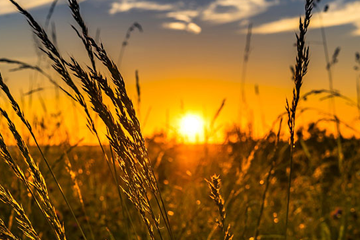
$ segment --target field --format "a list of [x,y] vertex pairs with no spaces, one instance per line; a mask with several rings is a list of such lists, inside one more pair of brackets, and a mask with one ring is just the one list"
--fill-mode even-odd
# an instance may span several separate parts
[[[20,70],[31,70],[43,75],[54,84],[59,91],[72,101],[86,121],[76,123],[86,125],[96,143],[82,144],[83,138],[77,130],[68,129],[61,123],[68,117],[67,110],[60,109],[58,114],[48,114],[39,119],[33,119],[22,109],[29,104],[15,98],[4,77],[0,75],[1,95],[8,104],[0,107],[0,170],[0,239],[8,240],[19,239],[110,239],[205,239],[244,239],[248,240],[263,239],[355,240],[360,238],[360,220],[358,215],[360,210],[360,138],[342,136],[340,125],[356,132],[356,127],[339,120],[336,114],[335,99],[342,98],[355,105],[354,116],[359,104],[333,90],[330,70],[337,61],[338,51],[327,61],[330,80],[329,90],[313,91],[306,95],[301,91],[307,72],[311,70],[311,51],[308,47],[306,36],[311,20],[314,4],[312,0],[305,0],[305,15],[301,17],[296,38],[296,48],[295,65],[291,67],[293,86],[291,98],[284,102],[285,111],[261,137],[255,137],[251,131],[251,122],[245,127],[238,123],[219,130],[216,124],[225,104],[224,100],[206,127],[201,124],[202,119],[192,115],[183,118],[178,134],[169,136],[169,126],[149,136],[144,137],[142,124],[139,120],[141,101],[141,84],[136,71],[137,94],[133,102],[129,96],[125,81],[103,45],[90,35],[76,0],[69,0],[68,5],[76,23],[73,27],[84,47],[90,62],[86,67],[73,56],[65,57],[58,51],[56,43],[26,9],[11,0],[19,12],[26,18],[44,54],[40,59],[54,69],[57,75],[54,79],[41,68],[18,61],[1,58],[0,62],[17,65]],[[309,125],[295,124],[298,118],[306,109],[297,107],[299,103],[311,95],[320,95],[325,93],[330,100],[331,109],[326,118],[316,119]],[[126,45],[132,31],[143,29],[136,23],[129,28],[125,40]],[[223,140],[211,141],[218,131],[223,131]],[[201,142],[198,135],[200,127],[203,134]],[[325,128],[318,126],[325,121]],[[249,109],[243,110],[244,116]],[[246,108],[252,108],[250,102]]]

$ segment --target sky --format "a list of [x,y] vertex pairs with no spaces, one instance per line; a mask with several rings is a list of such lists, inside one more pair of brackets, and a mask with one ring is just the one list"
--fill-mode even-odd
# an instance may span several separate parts
[[[304,0],[190,0],[186,1],[164,0],[87,0],[80,3],[81,11],[93,37],[99,29],[101,41],[114,61],[118,61],[121,47],[127,30],[135,21],[142,26],[143,32],[133,31],[123,54],[120,69],[127,85],[128,94],[132,99],[136,99],[135,73],[138,69],[141,87],[141,106],[138,114],[145,135],[150,135],[163,129],[173,132],[177,131],[183,115],[190,113],[200,115],[208,125],[224,98],[225,105],[216,122],[216,127],[220,129],[215,138],[220,141],[222,132],[235,124],[252,122],[254,135],[259,138],[267,131],[279,114],[285,111],[285,100],[292,97],[292,85],[290,68],[295,62],[296,49],[294,45],[299,19],[304,13]],[[304,79],[303,93],[316,89],[328,89],[329,85],[320,27],[324,27],[330,57],[338,46],[341,50],[337,62],[332,69],[335,89],[353,101],[357,99],[356,87],[355,52],[360,51],[360,1],[330,0],[321,0],[313,14],[306,42],[310,45],[310,64],[308,73]],[[42,113],[41,100],[47,104],[49,109],[72,109],[66,113],[74,116],[70,118],[64,118],[64,123],[71,129],[80,129],[80,135],[89,136],[85,124],[81,124],[83,116],[79,107],[74,106],[65,95],[60,94],[61,101],[56,100],[57,93],[46,80],[28,71],[11,72],[11,66],[0,63],[0,71],[15,95],[24,102],[24,112],[30,115]],[[31,31],[26,21],[7,0],[0,0],[0,58],[16,59],[33,64],[37,64],[37,52]],[[75,56],[83,64],[89,64],[83,46],[70,26],[74,23],[65,0],[59,0],[51,20],[55,26],[58,46],[64,56]],[[324,117],[319,111],[330,112],[329,102],[315,95],[299,103],[301,108],[313,108],[300,115],[297,123],[299,127]],[[52,0],[19,0],[18,3],[25,7],[43,26]],[[336,98],[336,113],[342,121],[353,127],[357,125],[358,110],[346,100]],[[249,58],[246,68],[245,80],[242,74],[244,67],[244,53],[247,29],[251,22],[252,32]],[[241,101],[241,84],[243,80],[247,106],[246,111]],[[36,95],[30,96],[22,94],[40,87],[44,89]],[[355,133],[344,125],[343,129],[351,135]],[[329,130],[333,129],[332,124],[324,124]],[[5,98],[0,98],[0,104],[6,104]],[[74,124],[74,117],[80,123]],[[50,69],[46,68],[52,74],[56,76]],[[328,10],[323,12],[326,5]]]

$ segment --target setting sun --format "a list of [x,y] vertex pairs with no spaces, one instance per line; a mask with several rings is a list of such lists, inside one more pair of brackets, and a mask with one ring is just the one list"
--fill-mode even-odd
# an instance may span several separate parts
[[204,122],[203,118],[198,115],[192,114],[186,114],[185,116],[181,118],[179,126],[179,131],[180,133],[184,138],[186,142],[194,143],[197,142],[202,142],[204,138]]

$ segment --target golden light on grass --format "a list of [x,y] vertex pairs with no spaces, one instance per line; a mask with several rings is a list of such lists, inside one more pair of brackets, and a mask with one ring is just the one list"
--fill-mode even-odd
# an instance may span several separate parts
[[198,115],[188,113],[181,118],[179,124],[179,131],[180,135],[184,138],[185,142],[190,143],[196,143],[203,142],[204,140],[204,128],[205,126],[203,118]]

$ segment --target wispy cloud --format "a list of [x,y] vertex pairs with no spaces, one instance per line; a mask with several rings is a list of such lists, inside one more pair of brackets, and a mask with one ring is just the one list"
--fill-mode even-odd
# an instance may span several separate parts
[[[17,3],[25,9],[28,10],[39,7],[43,6],[48,5],[54,1],[55,0],[16,0]],[[6,0],[0,0],[0,15],[9,14],[13,13],[18,12],[16,8],[10,1]],[[63,4],[67,3],[67,1],[58,1],[58,4]],[[87,0],[78,0],[80,3],[85,1]]]
[[160,16],[163,18],[168,18],[176,20],[176,22],[166,22],[162,24],[162,27],[168,29],[185,31],[197,34],[201,32],[201,27],[194,23],[193,19],[199,15],[199,11],[185,8],[184,11],[184,4],[178,4],[160,3],[152,1],[122,0],[121,2],[117,2],[113,3],[109,13],[114,14],[120,12],[126,12],[132,10],[163,12],[166,13]]
[[[18,0],[17,2],[23,7],[26,9],[29,9],[37,7],[51,3],[54,0]],[[8,14],[10,13],[17,12],[17,11],[14,5],[9,1],[0,1],[0,15]]]
[[269,7],[273,5],[278,4],[277,0],[272,1],[260,0],[241,0],[243,1],[235,0],[217,0],[210,4],[202,13],[202,20],[208,21],[219,24],[223,23],[227,23],[234,22],[246,19],[259,14],[266,11]]
[[190,22],[192,23],[176,22],[172,22],[168,23],[164,23],[162,24],[163,28],[175,30],[181,30],[189,32],[196,34],[199,34],[201,31],[201,26],[200,28],[197,24]]
[[197,17],[199,15],[199,11],[197,10],[180,10],[178,11],[173,11],[166,14],[166,17],[175,19],[176,20],[186,22],[191,22],[193,18]]
[[109,12],[113,14],[120,12],[125,12],[133,10],[161,12],[160,18],[176,20],[171,22],[166,22],[162,24],[162,28],[177,30],[183,30],[197,34],[201,32],[201,27],[194,22],[208,22],[215,24],[227,23],[241,21],[245,22],[251,17],[259,14],[267,10],[269,7],[279,3],[279,0],[215,0],[209,1],[209,3],[201,6],[197,4],[187,4],[186,2],[170,3],[158,2],[155,0],[145,1],[147,0],[116,0],[118,1],[113,3]]
[[[345,4],[341,4],[334,2],[330,4],[329,11],[325,13],[321,13],[321,19],[319,13],[315,13],[311,21],[311,28],[320,28],[322,24],[325,27],[337,26],[351,24],[356,28],[353,32],[354,35],[360,35],[360,2],[350,2]],[[299,17],[295,17],[289,18],[282,19],[272,22],[261,25],[253,29],[253,33],[264,34],[278,33],[280,32],[293,31],[297,29],[299,22]]]
[[155,2],[147,1],[126,0],[122,1],[113,3],[111,8],[110,10],[110,14],[114,14],[120,12],[124,12],[129,11],[134,9],[137,10],[158,11],[168,11],[173,9],[175,5],[169,4],[163,4]]
[[180,10],[176,11],[168,12],[165,16],[166,18],[170,18],[175,20],[178,22],[169,22],[162,24],[162,27],[167,29],[178,30],[184,30],[195,34],[199,34],[202,30],[200,26],[193,22],[193,19],[199,16],[199,11],[197,10]]

